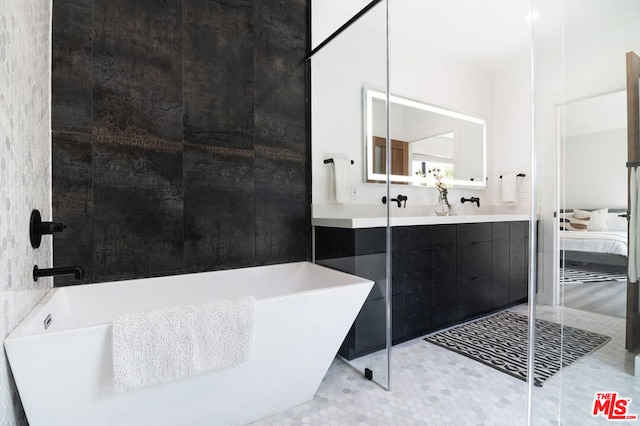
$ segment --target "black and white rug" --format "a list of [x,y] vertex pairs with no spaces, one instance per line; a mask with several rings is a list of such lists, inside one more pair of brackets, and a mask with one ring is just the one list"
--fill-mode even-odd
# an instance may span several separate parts
[[579,284],[595,282],[620,281],[627,281],[627,274],[623,271],[612,269],[608,270],[604,267],[598,269],[591,267],[565,267],[560,273],[560,283],[565,284]]
[[[468,357],[524,381],[527,380],[528,317],[511,311],[504,311],[495,315],[460,325],[428,336],[424,340]],[[553,322],[537,319],[536,324],[536,338],[534,372],[534,385],[540,386],[562,368],[567,366],[605,345],[611,338],[607,336],[571,327],[563,326]]]

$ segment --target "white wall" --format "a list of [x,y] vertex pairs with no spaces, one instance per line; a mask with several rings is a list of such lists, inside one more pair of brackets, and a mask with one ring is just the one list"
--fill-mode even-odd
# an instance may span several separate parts
[[[368,4],[371,0],[313,0],[311,3],[311,12],[313,21],[315,25],[312,25],[312,48],[316,47],[341,26]],[[317,24],[322,22],[322,25]]]
[[[525,214],[528,210],[528,203],[525,199],[516,207],[502,205],[500,198],[500,175],[509,172],[530,173],[530,62],[528,49],[520,55],[514,55],[497,70],[487,70],[458,58],[447,57],[434,47],[430,54],[430,48],[401,38],[391,30],[390,47],[390,93],[487,119],[488,186],[486,190],[454,188],[450,192],[450,200],[457,201],[462,196],[480,196],[484,210],[494,206],[500,211]],[[312,195],[314,206],[334,203],[332,167],[321,163],[324,158],[332,157],[353,159],[356,163],[352,170],[352,186],[358,196],[348,204],[378,205],[385,192],[385,185],[365,183],[365,154],[363,137],[362,86],[384,91],[386,83],[385,63],[384,2],[315,56],[312,60]],[[433,188],[410,187],[406,185],[392,185],[391,194],[401,193],[409,196],[408,206],[436,204],[437,190]],[[312,16],[314,29],[326,24]],[[526,196],[529,180],[519,182]],[[403,24],[391,20],[390,27]]]
[[564,178],[560,183],[564,188],[564,198],[560,198],[560,204],[567,208],[581,208],[594,209],[606,207],[619,209],[627,207],[627,169],[625,165],[627,158],[627,136],[626,91],[622,90],[577,100],[559,108],[559,112],[564,119],[564,137],[561,137],[561,160],[564,165]]
[[499,175],[510,173],[522,173],[526,176],[517,180],[519,188],[520,199],[517,206],[509,209],[522,213],[528,213],[529,208],[531,176],[531,67],[530,53],[528,49],[517,52],[499,66],[493,74],[494,84],[494,115],[495,129],[493,143],[489,145],[488,154],[489,181],[494,183],[489,189],[488,198],[490,204],[501,205],[501,187],[496,183],[500,181]]
[[602,208],[627,209],[627,169],[625,165],[627,158],[627,128],[620,129],[575,136],[567,138],[565,142],[565,208],[597,209]]
[[[35,284],[32,278],[32,269],[35,264],[50,268],[52,257],[52,245],[50,239],[44,238],[41,247],[35,251],[29,244],[29,220],[32,209],[38,208],[45,219],[49,219],[51,213],[50,126],[50,47],[51,0],[2,1],[0,8],[0,106],[0,310],[0,328],[3,338],[14,328],[52,285],[51,279],[41,279]],[[0,359],[0,425],[27,424],[16,392],[3,350]]]
[[353,160],[352,178],[358,194],[358,201],[372,203],[374,199],[380,200],[384,193],[384,187],[370,184],[363,185],[364,174],[363,167],[365,156],[363,138],[362,90],[363,86],[379,89],[384,89],[386,85],[386,56],[384,32],[379,29],[384,27],[385,15],[384,7],[377,7],[314,56],[311,61],[312,73],[311,105],[312,121],[312,195],[314,204],[325,204],[335,200],[332,188],[332,166],[322,163],[325,158],[343,158]]

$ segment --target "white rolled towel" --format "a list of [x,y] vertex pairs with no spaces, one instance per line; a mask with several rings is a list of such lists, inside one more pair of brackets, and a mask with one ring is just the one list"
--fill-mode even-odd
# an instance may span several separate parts
[[333,163],[335,190],[335,197],[337,202],[341,203],[349,201],[350,197],[351,178],[350,176],[351,164],[350,160],[342,159],[334,159]]
[[506,174],[502,175],[501,184],[502,182],[502,202],[510,204],[516,204],[518,199],[517,188],[517,174],[513,173],[514,174]]

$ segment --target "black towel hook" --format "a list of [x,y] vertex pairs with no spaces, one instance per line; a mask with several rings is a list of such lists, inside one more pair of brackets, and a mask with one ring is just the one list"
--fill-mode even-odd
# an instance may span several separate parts
[[[332,158],[328,158],[323,161],[325,165],[326,164],[334,163],[334,159]],[[354,165],[354,161],[352,160],[350,160],[350,164]]]

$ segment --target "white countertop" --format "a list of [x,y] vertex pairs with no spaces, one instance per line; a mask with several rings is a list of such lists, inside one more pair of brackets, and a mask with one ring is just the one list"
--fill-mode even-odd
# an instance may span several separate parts
[[[472,215],[440,216],[431,215],[419,216],[391,216],[390,224],[392,227],[397,226],[432,225],[439,224],[474,223],[491,222],[501,222],[528,221],[531,217],[527,214],[477,214]],[[316,217],[312,218],[312,226],[319,226],[354,229],[359,228],[385,227],[387,224],[387,218],[378,216],[374,217],[348,217],[337,215],[328,215],[321,217]]]

